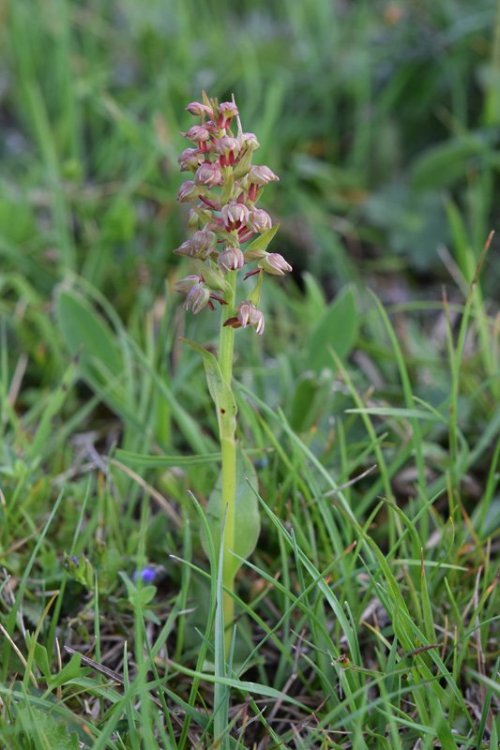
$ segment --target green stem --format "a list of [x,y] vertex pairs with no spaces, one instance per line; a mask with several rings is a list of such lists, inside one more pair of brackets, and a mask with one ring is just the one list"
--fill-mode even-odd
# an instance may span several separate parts
[[[236,453],[235,420],[219,420],[219,425],[222,462],[222,506],[225,512],[224,519],[223,552],[223,585],[225,590],[223,596],[223,615],[225,634],[225,650],[228,655],[231,641],[231,628],[234,618],[234,601],[231,595],[234,587],[234,567],[232,563],[230,550],[234,550],[235,522],[236,468],[237,457]],[[225,312],[222,317],[219,345],[219,363],[223,378],[231,389],[233,369],[234,339],[235,331],[231,326],[224,327],[224,322],[234,314],[237,276],[234,271],[227,275],[229,290],[226,296],[227,306],[223,308]]]

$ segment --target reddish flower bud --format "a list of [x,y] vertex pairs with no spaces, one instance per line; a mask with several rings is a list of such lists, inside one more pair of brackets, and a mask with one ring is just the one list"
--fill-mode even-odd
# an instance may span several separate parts
[[206,126],[200,125],[194,125],[187,131],[183,133],[184,137],[185,137],[196,142],[203,142],[209,140],[211,135],[209,131]]
[[272,227],[272,221],[270,216],[267,212],[262,209],[257,209],[253,208],[250,212],[248,223],[249,228],[254,232],[260,233],[266,231]]
[[210,298],[210,290],[200,281],[192,286],[187,294],[187,296],[184,304],[184,308],[186,311],[191,310],[194,314],[198,314],[209,302]]
[[189,202],[194,200],[197,198],[199,190],[194,181],[189,180],[182,183],[178,191],[177,196],[177,200],[181,202]]
[[191,240],[187,240],[182,243],[179,247],[174,250],[174,253],[190,257],[195,257],[195,249],[193,244]]
[[206,185],[207,187],[218,186],[222,185],[224,181],[222,171],[220,167],[217,163],[204,162],[198,169],[195,176],[196,183]]
[[205,228],[194,233],[190,239],[182,243],[174,252],[177,254],[206,260],[215,249],[216,241],[216,235],[206,227]]
[[199,117],[207,116],[211,118],[213,117],[213,111],[211,107],[202,103],[198,102],[191,102],[186,106],[186,110],[192,114]]
[[188,275],[175,283],[175,290],[181,293],[187,294],[195,284],[199,284],[202,280],[201,276],[197,275]]
[[222,102],[219,106],[219,110],[224,116],[226,120],[232,119],[239,114],[238,108],[234,102]]
[[178,159],[178,162],[182,171],[192,171],[196,170],[198,166],[202,163],[205,157],[198,149],[192,148],[186,148],[181,154]]
[[[177,284],[177,288],[186,294],[184,308],[197,313],[207,306],[214,310],[214,302],[225,304],[230,285],[227,273],[236,272],[252,261],[253,269],[243,277],[264,272],[280,276],[291,271],[291,267],[281,255],[254,248],[243,252],[242,247],[257,234],[264,234],[252,245],[267,247],[267,233],[272,234],[272,220],[267,211],[254,207],[264,185],[280,178],[266,165],[252,166],[253,152],[260,146],[254,133],[241,133],[241,125],[232,129],[233,120],[238,117],[238,109],[234,101],[218,103],[203,94],[202,102],[191,102],[186,109],[201,120],[183,134],[197,146],[184,150],[179,159],[181,170],[194,172],[194,177],[181,185],[177,196],[180,201],[189,203],[188,225],[197,231],[174,252],[192,257],[191,263],[199,275],[188,276]],[[238,306],[233,316],[226,319],[224,325],[236,328],[254,327],[259,335],[264,332],[265,323],[263,313],[248,299]],[[253,294],[258,294],[260,283]]]
[[205,259],[212,253],[215,248],[216,242],[216,234],[206,227],[202,229],[194,233],[191,239],[191,243],[193,244],[195,251],[195,256],[200,258]]
[[292,271],[292,267],[287,262],[282,255],[275,253],[266,253],[266,255],[259,261],[258,266],[267,273],[274,275],[282,276]]
[[241,146],[252,151],[256,150],[261,146],[255,134],[250,132],[246,133],[247,132],[240,134],[239,138]]
[[279,177],[268,167],[264,165],[258,166],[252,166],[248,174],[248,178],[249,182],[259,185],[264,185],[272,181],[278,181]]
[[234,271],[242,268],[245,262],[244,254],[239,247],[228,246],[217,256],[217,262],[220,268],[225,271]]

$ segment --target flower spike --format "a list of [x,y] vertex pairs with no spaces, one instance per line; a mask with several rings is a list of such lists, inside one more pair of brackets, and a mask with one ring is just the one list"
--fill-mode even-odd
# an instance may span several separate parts
[[[234,328],[252,327],[261,335],[265,326],[264,315],[257,307],[262,282],[261,271],[276,276],[282,276],[293,269],[280,254],[267,252],[267,234],[274,235],[272,217],[256,205],[265,187],[280,178],[267,166],[252,164],[253,156],[260,144],[253,133],[243,131],[239,117],[239,110],[234,100],[220,103],[203,93],[201,101],[188,103],[186,110],[199,119],[182,134],[192,143],[178,158],[181,171],[191,173],[191,178],[182,183],[177,195],[179,202],[189,204],[188,225],[193,231],[193,235],[174,251],[190,259],[198,274],[178,281],[177,289],[186,295],[184,308],[196,314],[205,308],[214,309],[213,300],[229,307],[225,325]],[[237,286],[236,273],[242,269],[244,279],[260,273],[258,284],[251,294],[252,301],[246,300],[238,304],[227,296],[229,289]]]

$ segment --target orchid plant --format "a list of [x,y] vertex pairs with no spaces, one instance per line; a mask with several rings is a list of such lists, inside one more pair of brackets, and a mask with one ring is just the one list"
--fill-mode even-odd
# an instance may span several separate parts
[[266,251],[277,230],[269,214],[256,206],[266,184],[280,179],[268,166],[253,164],[254,153],[260,146],[255,134],[242,130],[235,100],[219,103],[203,94],[202,101],[189,103],[186,109],[200,120],[183,134],[193,145],[185,149],[179,158],[181,171],[191,172],[194,178],[181,183],[177,200],[190,205],[188,222],[193,234],[174,251],[191,259],[194,273],[177,282],[177,290],[185,294],[184,309],[195,314],[220,307],[221,317],[218,356],[189,341],[203,356],[209,390],[216,405],[222,464],[220,478],[209,500],[207,512],[210,529],[222,559],[223,604],[226,650],[231,641],[231,626],[234,620],[234,580],[242,561],[250,555],[257,543],[260,527],[256,495],[256,481],[253,466],[238,449],[236,438],[236,404],[232,388],[235,333],[237,329],[253,327],[258,335],[264,334],[265,318],[259,307],[264,273],[281,276],[293,270],[281,254]]

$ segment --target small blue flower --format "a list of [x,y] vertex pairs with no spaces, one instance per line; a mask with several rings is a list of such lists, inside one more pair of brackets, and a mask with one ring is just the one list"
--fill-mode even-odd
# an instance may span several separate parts
[[157,575],[157,572],[155,568],[151,566],[147,566],[140,570],[136,571],[133,577],[135,581],[141,581],[146,584],[150,584],[153,583]]

